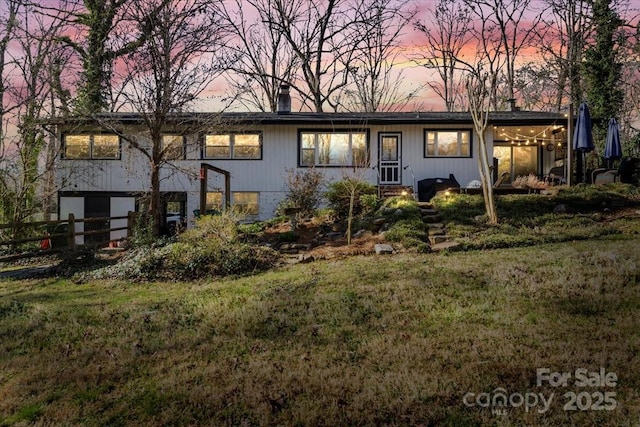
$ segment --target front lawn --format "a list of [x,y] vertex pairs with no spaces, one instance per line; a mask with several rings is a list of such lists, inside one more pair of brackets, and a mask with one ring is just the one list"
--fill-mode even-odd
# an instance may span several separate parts
[[[425,425],[460,426],[490,425],[605,426],[636,425],[640,417],[640,331],[637,326],[640,298],[640,237],[622,233],[617,238],[457,253],[354,257],[298,265],[247,277],[172,283],[137,283],[93,280],[80,283],[58,279],[0,282],[0,425],[7,425]],[[574,376],[577,369],[616,375],[616,381],[583,388]],[[545,376],[538,387],[538,368],[550,373],[571,373],[566,385],[552,387]],[[508,397],[506,408],[499,406],[501,394]]]

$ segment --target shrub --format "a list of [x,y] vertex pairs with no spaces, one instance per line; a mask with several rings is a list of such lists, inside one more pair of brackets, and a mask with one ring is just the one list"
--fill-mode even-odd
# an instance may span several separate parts
[[91,273],[91,277],[137,280],[170,279],[194,279],[212,276],[247,273],[269,269],[279,261],[279,254],[270,248],[244,243],[240,239],[239,227],[232,213],[224,213],[216,216],[201,216],[194,227],[177,236],[177,241],[165,245],[131,250],[120,263]]
[[362,214],[368,214],[375,211],[378,206],[379,200],[376,194],[364,194],[360,196],[359,200],[363,210]]
[[537,176],[533,174],[530,174],[525,176],[517,176],[511,185],[515,188],[528,189],[545,189],[550,185],[546,182],[537,178]]
[[288,169],[285,182],[286,190],[286,194],[285,198],[279,205],[277,209],[277,215],[284,215],[284,210],[289,207],[295,207],[300,209],[299,216],[304,217],[312,216],[322,200],[322,188],[325,182],[324,174],[320,171],[313,168],[299,171]]
[[393,224],[385,233],[385,240],[401,243],[405,247],[412,247],[421,246],[427,238],[428,227],[424,222],[419,219],[402,219]]
[[364,205],[362,196],[375,196],[377,193],[376,187],[370,183],[354,178],[347,178],[343,180],[334,182],[329,185],[325,197],[333,211],[335,216],[339,219],[346,219],[348,216],[351,192],[355,190],[354,206],[353,212],[354,216],[363,213],[365,206],[370,206],[371,202],[371,198],[364,197]]

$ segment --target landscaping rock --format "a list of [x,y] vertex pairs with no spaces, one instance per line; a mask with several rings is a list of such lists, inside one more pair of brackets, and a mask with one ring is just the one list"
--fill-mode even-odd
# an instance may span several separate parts
[[292,244],[290,245],[290,249],[301,250],[303,250],[307,251],[311,249],[311,244],[303,244],[295,243],[297,244]]
[[403,214],[403,210],[401,209],[396,209],[393,214],[396,216],[399,216]]
[[437,215],[438,213],[438,211],[434,209],[421,208],[420,211],[420,212],[422,216],[431,215]]
[[429,240],[432,246],[444,243],[448,241],[449,237],[445,235],[433,235],[435,236],[429,235]]
[[436,252],[447,250],[454,250],[459,246],[459,242],[450,241],[449,241],[437,244],[431,246],[431,251]]
[[329,232],[331,233],[327,233],[326,237],[329,239],[338,239],[344,236],[344,233],[340,232]]
[[362,229],[358,231],[351,237],[356,238],[363,236],[366,232],[366,230]]
[[559,214],[561,213],[565,213],[569,210],[568,209],[567,205],[563,204],[559,204],[554,207],[553,213]]
[[443,228],[432,228],[430,227],[428,231],[428,235],[431,236],[441,236],[447,233],[446,232]]
[[479,223],[479,224],[484,223],[487,221],[487,217],[486,214],[482,214],[484,215],[478,215],[474,217],[474,222]]
[[309,263],[315,261],[315,260],[314,256],[309,256],[302,254],[298,256],[298,263]]
[[441,215],[428,215],[422,217],[423,222],[428,223],[438,223],[442,221],[442,219]]
[[373,224],[377,226],[381,226],[383,224],[387,221],[386,218],[377,218],[373,220]]
[[428,209],[432,209],[433,207],[433,205],[429,202],[418,202],[418,207],[421,208]]
[[388,254],[392,254],[394,250],[392,246],[388,244],[377,244],[374,246],[375,252],[377,255]]

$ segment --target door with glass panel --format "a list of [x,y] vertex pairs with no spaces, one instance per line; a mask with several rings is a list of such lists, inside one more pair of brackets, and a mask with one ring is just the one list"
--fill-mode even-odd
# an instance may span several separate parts
[[521,177],[525,177],[531,174],[536,175],[538,170],[538,150],[537,146],[529,146],[508,145],[504,146],[494,146],[493,153],[494,158],[498,159],[498,177],[505,171],[510,175],[503,183],[513,183],[516,178]]
[[378,156],[379,162],[378,166],[379,170],[379,180],[381,185],[386,185],[401,184],[401,135],[398,133],[381,133],[379,137],[379,149]]

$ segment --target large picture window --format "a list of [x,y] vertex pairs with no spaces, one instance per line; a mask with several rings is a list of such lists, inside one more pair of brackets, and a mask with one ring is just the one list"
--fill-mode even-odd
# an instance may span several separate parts
[[300,166],[364,166],[368,165],[367,132],[338,131],[334,132],[320,131],[302,131],[300,134]]
[[231,133],[229,134],[209,134],[204,137],[203,158],[208,159],[262,159],[262,149],[261,134],[257,133]]
[[68,134],[64,136],[64,144],[63,157],[66,159],[120,159],[120,140],[117,135],[109,134],[88,134]]
[[425,147],[424,149],[425,157],[471,157],[471,130],[458,131],[454,130],[425,130]]

